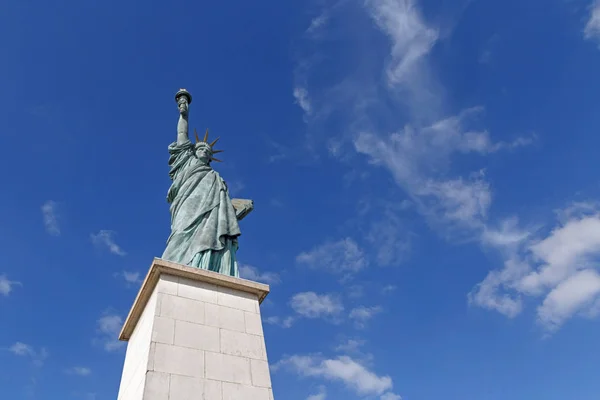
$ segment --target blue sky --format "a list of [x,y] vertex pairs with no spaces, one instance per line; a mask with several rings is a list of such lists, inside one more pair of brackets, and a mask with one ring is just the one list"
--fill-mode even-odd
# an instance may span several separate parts
[[271,284],[272,292],[261,308],[276,400],[374,399],[383,400],[598,399],[600,384],[597,361],[600,305],[600,191],[598,153],[600,146],[600,3],[589,0],[469,1],[416,0],[213,2],[140,3],[108,0],[101,2],[4,1],[0,18],[0,141],[4,191],[0,199],[0,388],[5,399],[115,399],[125,352],[116,335],[153,257],[161,255],[169,232],[167,145],[176,138],[177,109],[172,96],[182,86],[193,92],[189,125],[221,137],[223,163],[216,166],[236,197],[254,199],[256,210],[242,222],[239,255],[244,276]]

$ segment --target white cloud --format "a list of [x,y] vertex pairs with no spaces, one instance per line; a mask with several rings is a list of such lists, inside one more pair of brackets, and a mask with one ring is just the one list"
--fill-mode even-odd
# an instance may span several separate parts
[[559,213],[560,223],[542,239],[533,239],[531,233],[516,235],[518,239],[529,238],[510,251],[502,269],[490,272],[487,276],[469,295],[469,300],[472,304],[497,311],[512,318],[520,313],[523,307],[523,298],[529,297],[534,299],[543,296],[542,304],[537,307],[537,320],[547,332],[554,332],[567,320],[577,313],[590,313],[600,292],[600,277],[595,270],[599,268],[598,256],[600,256],[600,214],[591,212],[589,207],[571,207]]
[[327,396],[326,388],[325,387],[321,385],[319,388],[319,389],[318,393],[308,396],[306,400],[325,400]]
[[590,14],[584,30],[584,35],[586,39],[592,39],[600,41],[600,0],[595,0],[590,8]]
[[358,362],[347,356],[341,356],[331,359],[327,359],[317,356],[312,355],[306,356],[298,355],[294,355],[281,360],[274,365],[272,369],[276,371],[281,368],[288,368],[304,376],[320,378],[343,383],[346,387],[356,392],[359,396],[380,395],[392,389],[393,385],[392,379],[388,376],[379,376]]
[[91,369],[86,367],[85,367],[78,366],[67,369],[66,372],[68,374],[82,376],[87,376],[91,374]]
[[355,323],[357,327],[364,327],[368,321],[372,318],[377,314],[382,312],[382,307],[378,306],[368,307],[364,306],[360,306],[351,310],[349,316]]
[[281,282],[279,274],[271,272],[261,272],[255,267],[248,265],[244,264],[240,264],[239,269],[240,277],[248,280],[265,283],[271,285],[276,284]]
[[389,135],[387,139],[381,139],[378,135],[362,133],[355,140],[355,151],[369,156],[372,163],[382,166],[389,170],[399,186],[406,191],[416,205],[419,212],[435,223],[455,227],[481,230],[487,216],[492,198],[489,185],[483,178],[483,172],[472,175],[469,179],[459,178],[436,178],[433,169],[443,168],[448,163],[451,150],[458,151],[461,140],[452,145],[443,134],[439,137],[431,133],[441,128],[427,128],[417,134],[411,127],[406,127],[403,132]]
[[[449,115],[444,99],[444,89],[430,67],[428,56],[439,39],[438,29],[427,22],[420,11],[416,0],[366,0],[366,10],[381,33],[385,34],[389,42],[389,54],[383,58],[378,47],[365,45],[359,41],[353,41],[353,35],[342,35],[345,47],[352,48],[356,59],[369,59],[368,64],[342,70],[333,80],[337,83],[331,85],[323,84],[321,73],[327,70],[327,65],[321,69],[324,57],[318,53],[299,62],[300,82],[310,82],[309,75],[316,75],[322,87],[310,87],[311,98],[318,107],[321,124],[309,127],[315,129],[328,127],[326,117],[331,116],[335,126],[341,125],[341,130],[348,133],[336,138],[328,136],[327,144],[335,143],[335,153],[341,160],[340,153],[347,149],[342,143],[352,138],[355,152],[368,156],[369,163],[386,168],[424,216],[443,233],[447,227],[454,238],[457,229],[470,238],[478,238],[485,227],[492,198],[490,186],[481,172],[471,177],[453,175],[450,168],[452,157],[457,154],[471,154],[484,155],[531,144],[535,137],[521,137],[510,141],[494,142],[488,130],[477,126],[484,107],[471,107],[455,115]],[[384,245],[379,247],[378,262],[384,264],[401,257],[404,253],[395,254],[390,250],[395,247]],[[379,64],[385,66],[387,86],[382,89]],[[315,132],[314,137],[323,136],[323,132]],[[403,241],[405,249],[409,249],[409,242]],[[328,15],[338,10],[333,7]],[[348,26],[353,26],[353,21],[348,21]]]
[[53,236],[59,236],[61,232],[58,220],[57,208],[58,206],[56,202],[51,200],[47,200],[41,207],[45,228],[48,233]]
[[346,238],[335,242],[328,242],[307,252],[303,252],[296,257],[297,262],[308,266],[315,269],[321,269],[333,273],[342,274],[355,273],[367,266],[367,260],[363,252],[352,238]]
[[505,269],[498,271],[490,271],[484,280],[475,287],[473,291],[468,295],[469,303],[475,305],[491,310],[494,310],[510,318],[514,318],[521,312],[523,307],[521,295],[503,292],[501,289],[508,289],[507,283],[511,281],[516,267],[521,267],[521,264],[513,260],[508,260],[505,264]]
[[311,292],[296,293],[291,299],[290,302],[291,307],[299,314],[307,318],[316,318],[336,316],[340,314],[344,309],[343,305],[340,299],[334,296],[325,294],[321,295]]
[[555,330],[561,326],[565,320],[586,305],[591,306],[594,299],[597,299],[600,292],[600,276],[596,271],[590,270],[584,270],[575,274],[562,282],[549,293],[537,311],[539,321],[547,329],[551,331]]
[[374,19],[382,31],[387,34],[391,42],[391,57],[387,72],[387,76],[389,84],[407,83],[408,77],[414,77],[415,70],[420,60],[427,55],[438,39],[438,32],[425,24],[413,0],[367,0],[367,4]]
[[371,249],[375,251],[375,257],[378,265],[383,266],[393,266],[398,265],[406,259],[411,249],[411,243],[412,235],[407,232],[396,213],[390,210],[385,210],[381,219],[372,222],[370,230],[366,238],[371,245]]
[[481,238],[482,243],[497,248],[510,248],[519,245],[529,238],[532,234],[531,230],[526,230],[519,228],[519,220],[515,217],[511,217],[501,221],[499,228],[491,228],[489,225],[484,228]]
[[391,284],[389,285],[384,286],[381,290],[383,294],[388,294],[396,290],[398,286],[392,285]]
[[363,286],[359,285],[352,285],[348,287],[347,287],[345,291],[346,295],[350,298],[359,298],[364,296],[364,290]]
[[480,227],[487,217],[487,212],[491,203],[491,192],[488,183],[483,180],[478,178],[466,181],[462,178],[442,181],[434,181],[430,180],[425,182],[423,186],[417,189],[416,194],[424,198],[432,197],[434,201],[430,203],[432,207],[427,210],[429,215],[436,215],[436,217],[451,224],[456,223],[466,227]]
[[402,400],[401,396],[391,392],[387,392],[380,397],[380,400]]
[[343,343],[342,343],[335,347],[335,351],[339,352],[348,353],[354,353],[358,351],[366,342],[364,340],[356,339],[348,339],[348,340]]
[[125,342],[119,341],[118,337],[124,322],[122,316],[108,312],[107,312],[97,320],[97,328],[99,336],[96,338],[95,342],[100,343],[106,351],[111,352],[121,349],[125,344]]
[[474,131],[467,128],[482,112],[482,107],[475,107],[463,111],[459,115],[440,119],[418,130],[409,124],[396,133],[382,135],[366,131],[359,133],[354,140],[354,147],[357,152],[368,156],[372,164],[384,167],[390,172],[399,186],[406,191],[421,213],[430,218],[452,224],[458,224],[464,227],[482,229],[492,199],[489,184],[485,181],[483,171],[472,174],[469,179],[458,177],[452,178],[447,176],[452,154],[458,153],[473,153],[484,154],[526,143],[527,139],[519,139],[511,144],[492,142],[487,131]]
[[127,254],[120,246],[116,244],[115,239],[114,241],[115,232],[108,230],[101,230],[96,234],[91,234],[90,236],[93,244],[98,247],[107,249],[113,254],[124,256]]
[[17,342],[10,346],[8,350],[14,354],[18,356],[25,357],[29,357],[32,361],[35,366],[41,367],[48,356],[48,352],[45,348],[41,348],[38,352],[30,345],[26,344],[22,342]]
[[308,92],[306,88],[302,87],[295,87],[293,91],[293,95],[297,103],[303,111],[304,111],[305,115],[310,115],[312,111],[312,107]]
[[12,291],[14,286],[20,286],[21,284],[20,282],[14,281],[10,281],[7,277],[6,275],[0,275],[0,295],[7,296],[9,296]]
[[327,23],[329,19],[328,13],[324,12],[312,19],[310,24],[306,31],[306,33],[313,36],[317,35],[319,31],[323,29],[323,28]]
[[16,342],[16,343],[12,345],[9,349],[10,351],[16,355],[23,356],[31,355],[35,354],[34,350],[33,349],[30,345],[25,344],[21,342]]
[[97,393],[91,392],[73,392],[72,394],[75,398],[83,400],[97,400]]
[[231,195],[236,196],[240,194],[243,190],[245,188],[245,184],[242,182],[238,180],[232,180],[234,181],[229,181],[227,182],[227,186],[228,190]]
[[577,218],[569,221],[562,226],[552,231],[548,237],[530,246],[530,250],[534,258],[542,261],[542,266],[536,271],[523,278],[521,282],[521,288],[528,293],[536,294],[547,287],[553,287],[577,270],[592,262],[591,258],[600,254],[600,215],[581,218]]
[[[337,35],[346,47],[354,50],[353,59],[369,60],[368,65],[359,64],[354,68],[344,68],[331,80],[336,82],[328,86],[322,75],[329,75],[327,65],[323,65],[324,56],[313,50],[319,41],[312,40],[311,54],[301,61],[297,69],[298,82],[310,82],[309,75],[316,75],[321,87],[309,87],[313,107],[319,118],[309,129],[327,128],[329,121],[346,133],[337,138],[327,134],[327,146],[333,143],[337,158],[349,147],[344,145],[351,137],[355,152],[368,156],[369,163],[386,168],[424,216],[444,233],[448,227],[452,237],[458,237],[456,229],[471,239],[478,238],[485,227],[492,200],[490,185],[481,173],[468,177],[452,174],[450,166],[453,155],[470,154],[484,155],[531,144],[535,137],[522,137],[509,141],[495,142],[485,128],[476,125],[484,111],[483,107],[472,107],[449,117],[444,98],[444,88],[434,75],[428,56],[440,37],[438,29],[427,22],[420,11],[416,0],[366,0],[366,9],[378,29],[389,40],[389,53],[383,58],[378,46],[366,46],[360,41],[354,41],[353,35]],[[377,248],[378,263],[387,264],[399,258],[407,251],[392,252],[393,247],[385,244]],[[387,87],[380,87],[382,69],[379,64],[384,67]],[[341,7],[334,6],[326,14],[333,16]],[[409,249],[409,241],[403,241],[404,250]],[[314,137],[324,137],[323,132],[315,132]],[[345,18],[347,14],[339,13],[336,17]],[[353,21],[348,21],[347,26],[354,26]]]
[[282,318],[278,316],[271,316],[264,319],[265,323],[279,326],[283,328],[290,328],[293,324],[295,320],[295,318],[291,316],[286,317]]
[[121,272],[115,274],[115,277],[122,279],[123,279],[128,286],[136,286],[142,283],[143,279],[140,272],[121,271]]

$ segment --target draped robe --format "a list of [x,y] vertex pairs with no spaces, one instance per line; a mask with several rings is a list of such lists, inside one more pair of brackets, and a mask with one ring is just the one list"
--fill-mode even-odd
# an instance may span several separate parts
[[227,186],[219,174],[195,155],[194,146],[189,140],[179,144],[175,142],[169,145],[169,163],[170,169],[169,176],[173,180],[166,199],[170,203],[171,223],[171,231],[162,259],[238,277],[239,273],[236,258],[236,252],[238,247],[237,238],[241,233],[235,211],[229,196]]

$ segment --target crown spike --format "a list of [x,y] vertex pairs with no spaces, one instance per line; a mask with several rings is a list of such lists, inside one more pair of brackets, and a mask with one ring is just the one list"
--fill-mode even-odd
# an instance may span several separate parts
[[196,141],[197,144],[199,141],[198,133],[197,132],[195,128],[194,129],[194,130]]
[[222,162],[222,160],[212,157],[211,160],[211,161]]
[[215,154],[223,152],[225,150],[213,150],[212,153]]
[[220,138],[221,137],[217,137],[211,144],[210,142],[210,147],[213,147],[217,142]]
[[208,128],[207,128],[205,133],[203,141],[206,142],[208,141],[208,137],[209,133]]

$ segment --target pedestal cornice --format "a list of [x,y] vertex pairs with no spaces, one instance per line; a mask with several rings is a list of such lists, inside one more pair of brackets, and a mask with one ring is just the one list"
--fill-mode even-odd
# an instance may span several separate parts
[[253,294],[256,295],[260,304],[268,294],[270,290],[269,285],[259,283],[225,275],[197,268],[187,266],[167,261],[159,258],[155,258],[148,273],[145,278],[124,324],[119,336],[119,340],[124,341],[129,340],[151,295],[159,280],[160,274],[165,274],[211,284]]

